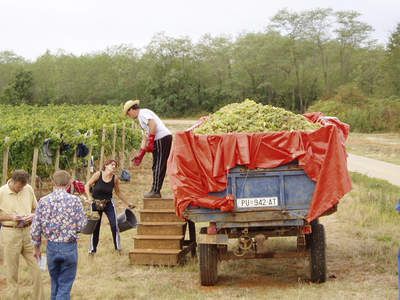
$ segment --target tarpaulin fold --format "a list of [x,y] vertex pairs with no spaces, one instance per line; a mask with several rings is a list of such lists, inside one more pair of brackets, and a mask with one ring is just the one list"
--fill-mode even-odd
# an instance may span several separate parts
[[232,211],[234,207],[234,199],[230,196],[220,198],[207,195],[211,192],[216,192],[225,190],[227,186],[227,175],[230,169],[242,164],[250,169],[261,168],[274,168],[296,160],[310,178],[316,182],[315,190],[307,218],[308,222],[317,218],[337,204],[344,195],[351,190],[351,182],[347,167],[347,156],[344,143],[349,133],[349,126],[335,118],[325,116],[321,113],[304,114],[312,122],[318,122],[324,126],[319,129],[311,132],[299,131],[286,131],[270,133],[235,133],[212,135],[195,135],[192,130],[176,133],[172,150],[169,158],[167,171],[173,190],[177,215],[181,217],[184,211],[189,205],[193,206]]

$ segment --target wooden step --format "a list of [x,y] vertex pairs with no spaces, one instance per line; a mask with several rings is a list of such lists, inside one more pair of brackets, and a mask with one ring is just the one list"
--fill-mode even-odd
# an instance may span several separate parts
[[181,221],[183,220],[176,216],[175,211],[174,209],[142,209],[144,210],[139,210],[140,216],[140,221],[143,222],[183,222]]
[[129,253],[130,263],[137,265],[158,265],[173,266],[179,264],[181,250],[167,249],[134,249]]
[[174,203],[174,199],[168,198],[144,198],[143,201],[143,205],[144,209],[175,209]]
[[134,238],[134,249],[178,249],[182,249],[184,235],[171,235],[167,236],[161,235],[136,235]]
[[142,235],[183,235],[185,227],[183,226],[187,223],[183,222],[143,222],[137,225],[137,234]]

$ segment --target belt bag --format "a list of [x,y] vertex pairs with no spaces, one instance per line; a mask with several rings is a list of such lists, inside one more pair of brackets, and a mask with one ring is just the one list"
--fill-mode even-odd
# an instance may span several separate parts
[[110,201],[112,200],[103,199],[105,200],[95,199],[94,198],[93,202],[95,210],[99,211],[103,211],[109,201]]

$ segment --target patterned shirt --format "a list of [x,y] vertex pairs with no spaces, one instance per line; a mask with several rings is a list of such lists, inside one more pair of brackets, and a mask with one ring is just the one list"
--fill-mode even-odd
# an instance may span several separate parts
[[78,234],[82,228],[86,225],[87,219],[83,210],[83,207],[79,197],[69,194],[63,189],[56,189],[55,191],[44,197],[39,201],[32,224],[31,231],[32,242],[36,246],[40,246],[41,242],[41,236],[43,235],[47,240],[55,242],[75,242],[78,238]]

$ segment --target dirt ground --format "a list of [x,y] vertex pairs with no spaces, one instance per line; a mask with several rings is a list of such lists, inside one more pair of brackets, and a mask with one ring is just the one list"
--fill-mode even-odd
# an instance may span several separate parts
[[[79,261],[78,274],[72,292],[72,299],[308,299],[397,299],[397,266],[393,265],[389,267],[381,261],[382,257],[392,255],[393,251],[388,251],[384,256],[374,253],[373,242],[364,238],[369,232],[358,232],[351,217],[347,212],[352,199],[346,195],[335,214],[320,219],[326,230],[328,279],[325,284],[314,284],[309,282],[309,259],[241,260],[220,263],[218,284],[213,287],[202,287],[199,283],[198,259],[191,259],[183,266],[171,268],[129,265],[128,254],[133,247],[133,238],[137,230],[130,230],[121,234],[123,249],[122,256],[115,255],[112,248],[111,235],[107,226],[107,221],[103,219],[99,250],[94,260],[86,255],[89,236],[82,235],[79,244]],[[150,157],[146,157],[143,165],[138,168],[131,168],[132,182],[122,185],[122,193],[140,209],[142,205],[142,195],[151,185]],[[21,275],[23,299],[29,299],[30,291],[29,275],[23,263]],[[288,238],[270,242],[281,248],[295,248],[295,239]],[[175,130],[191,126],[190,121],[181,122],[167,121],[166,123]],[[171,189],[167,178],[162,192],[164,196],[172,196]],[[49,275],[45,271],[42,276],[46,291],[50,289]],[[0,292],[4,287],[4,267],[0,266]],[[118,210],[122,210],[121,205]]]

